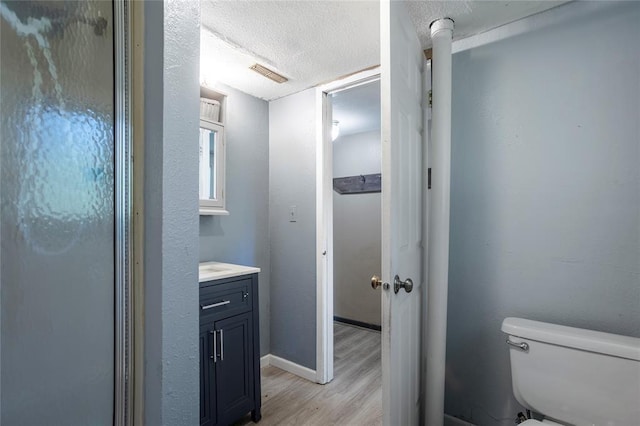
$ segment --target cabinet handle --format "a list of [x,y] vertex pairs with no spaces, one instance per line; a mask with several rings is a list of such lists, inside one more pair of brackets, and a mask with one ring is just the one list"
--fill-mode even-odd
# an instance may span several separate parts
[[211,304],[202,306],[201,304],[201,310],[205,310],[221,306],[226,305],[231,303],[230,299],[226,301],[224,301]]
[[221,350],[220,357],[221,361],[224,361],[224,342],[223,329],[221,329],[219,330],[220,334],[220,338]]
[[209,357],[214,360],[213,361],[215,364],[217,361],[217,347],[215,331],[211,331],[209,332],[213,339],[213,355],[212,355]]

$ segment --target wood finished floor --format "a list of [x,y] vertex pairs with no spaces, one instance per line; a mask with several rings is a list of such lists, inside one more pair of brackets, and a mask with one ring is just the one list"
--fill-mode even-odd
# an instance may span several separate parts
[[[262,419],[258,424],[262,426],[279,425],[381,425],[381,337],[379,332],[338,323],[334,323],[334,380],[325,385],[316,384],[272,366],[262,368]],[[251,425],[250,416],[235,424],[236,426]]]

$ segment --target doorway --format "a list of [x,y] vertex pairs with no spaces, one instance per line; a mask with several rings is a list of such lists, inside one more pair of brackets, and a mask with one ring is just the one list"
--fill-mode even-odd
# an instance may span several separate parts
[[330,93],[332,130],[331,134],[333,181],[333,241],[334,381],[354,383],[353,387],[362,389],[357,394],[362,401],[376,407],[376,421],[381,419],[382,378],[381,373],[381,324],[382,318],[380,294],[370,286],[371,275],[381,275],[381,161],[380,116],[380,80],[374,79],[363,84]]
[[316,382],[327,383],[334,379],[334,363],[337,371],[350,368],[348,364],[358,361],[346,361],[343,351],[346,340],[365,338],[367,333],[378,333],[376,339],[378,343],[381,323],[381,307],[380,294],[372,290],[369,284],[372,275],[381,273],[381,194],[380,93],[379,68],[375,67],[317,88],[319,117],[317,182],[318,186],[317,221],[318,289]]

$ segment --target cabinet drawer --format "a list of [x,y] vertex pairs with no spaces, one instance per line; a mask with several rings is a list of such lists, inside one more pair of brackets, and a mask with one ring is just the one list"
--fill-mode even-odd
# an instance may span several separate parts
[[216,284],[200,288],[200,316],[215,319],[232,316],[252,310],[252,290],[251,286],[252,282],[251,278],[248,278],[222,284]]

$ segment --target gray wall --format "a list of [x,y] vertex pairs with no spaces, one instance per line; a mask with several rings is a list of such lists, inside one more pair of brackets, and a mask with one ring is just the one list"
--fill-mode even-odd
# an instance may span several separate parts
[[198,2],[145,2],[145,200],[145,422],[149,425],[197,424],[199,420],[198,307],[198,152],[197,148],[199,105],[199,31],[200,19]]
[[261,355],[269,354],[269,279],[270,275],[269,252],[269,221],[268,217],[269,197],[269,138],[268,103],[229,87],[221,86],[219,90],[227,94],[227,111],[225,116],[226,158],[226,201],[230,216],[200,216],[200,261],[219,261],[261,267],[259,276],[260,326]]
[[640,337],[640,126],[640,2],[613,3],[609,5],[577,2],[548,12],[549,16],[567,15],[566,22],[540,26],[535,30],[453,55],[453,106],[450,275],[447,358],[446,413],[464,417],[480,425],[511,425],[519,407],[512,396],[508,352],[500,326],[504,317],[513,316]]
[[[316,182],[315,89],[308,90],[269,102],[269,216],[271,271],[270,287],[271,295],[271,353],[314,370],[316,359],[316,260],[315,256],[316,228],[315,188]],[[297,206],[298,222],[289,222],[289,208],[293,205]]]
[[[334,315],[375,325],[381,325],[381,302],[379,292],[372,291],[369,282],[373,274],[381,275],[381,193],[357,194],[339,194],[333,191],[334,233]],[[333,143],[333,177],[342,177],[355,175],[381,173],[381,153],[380,130],[342,136]]]

